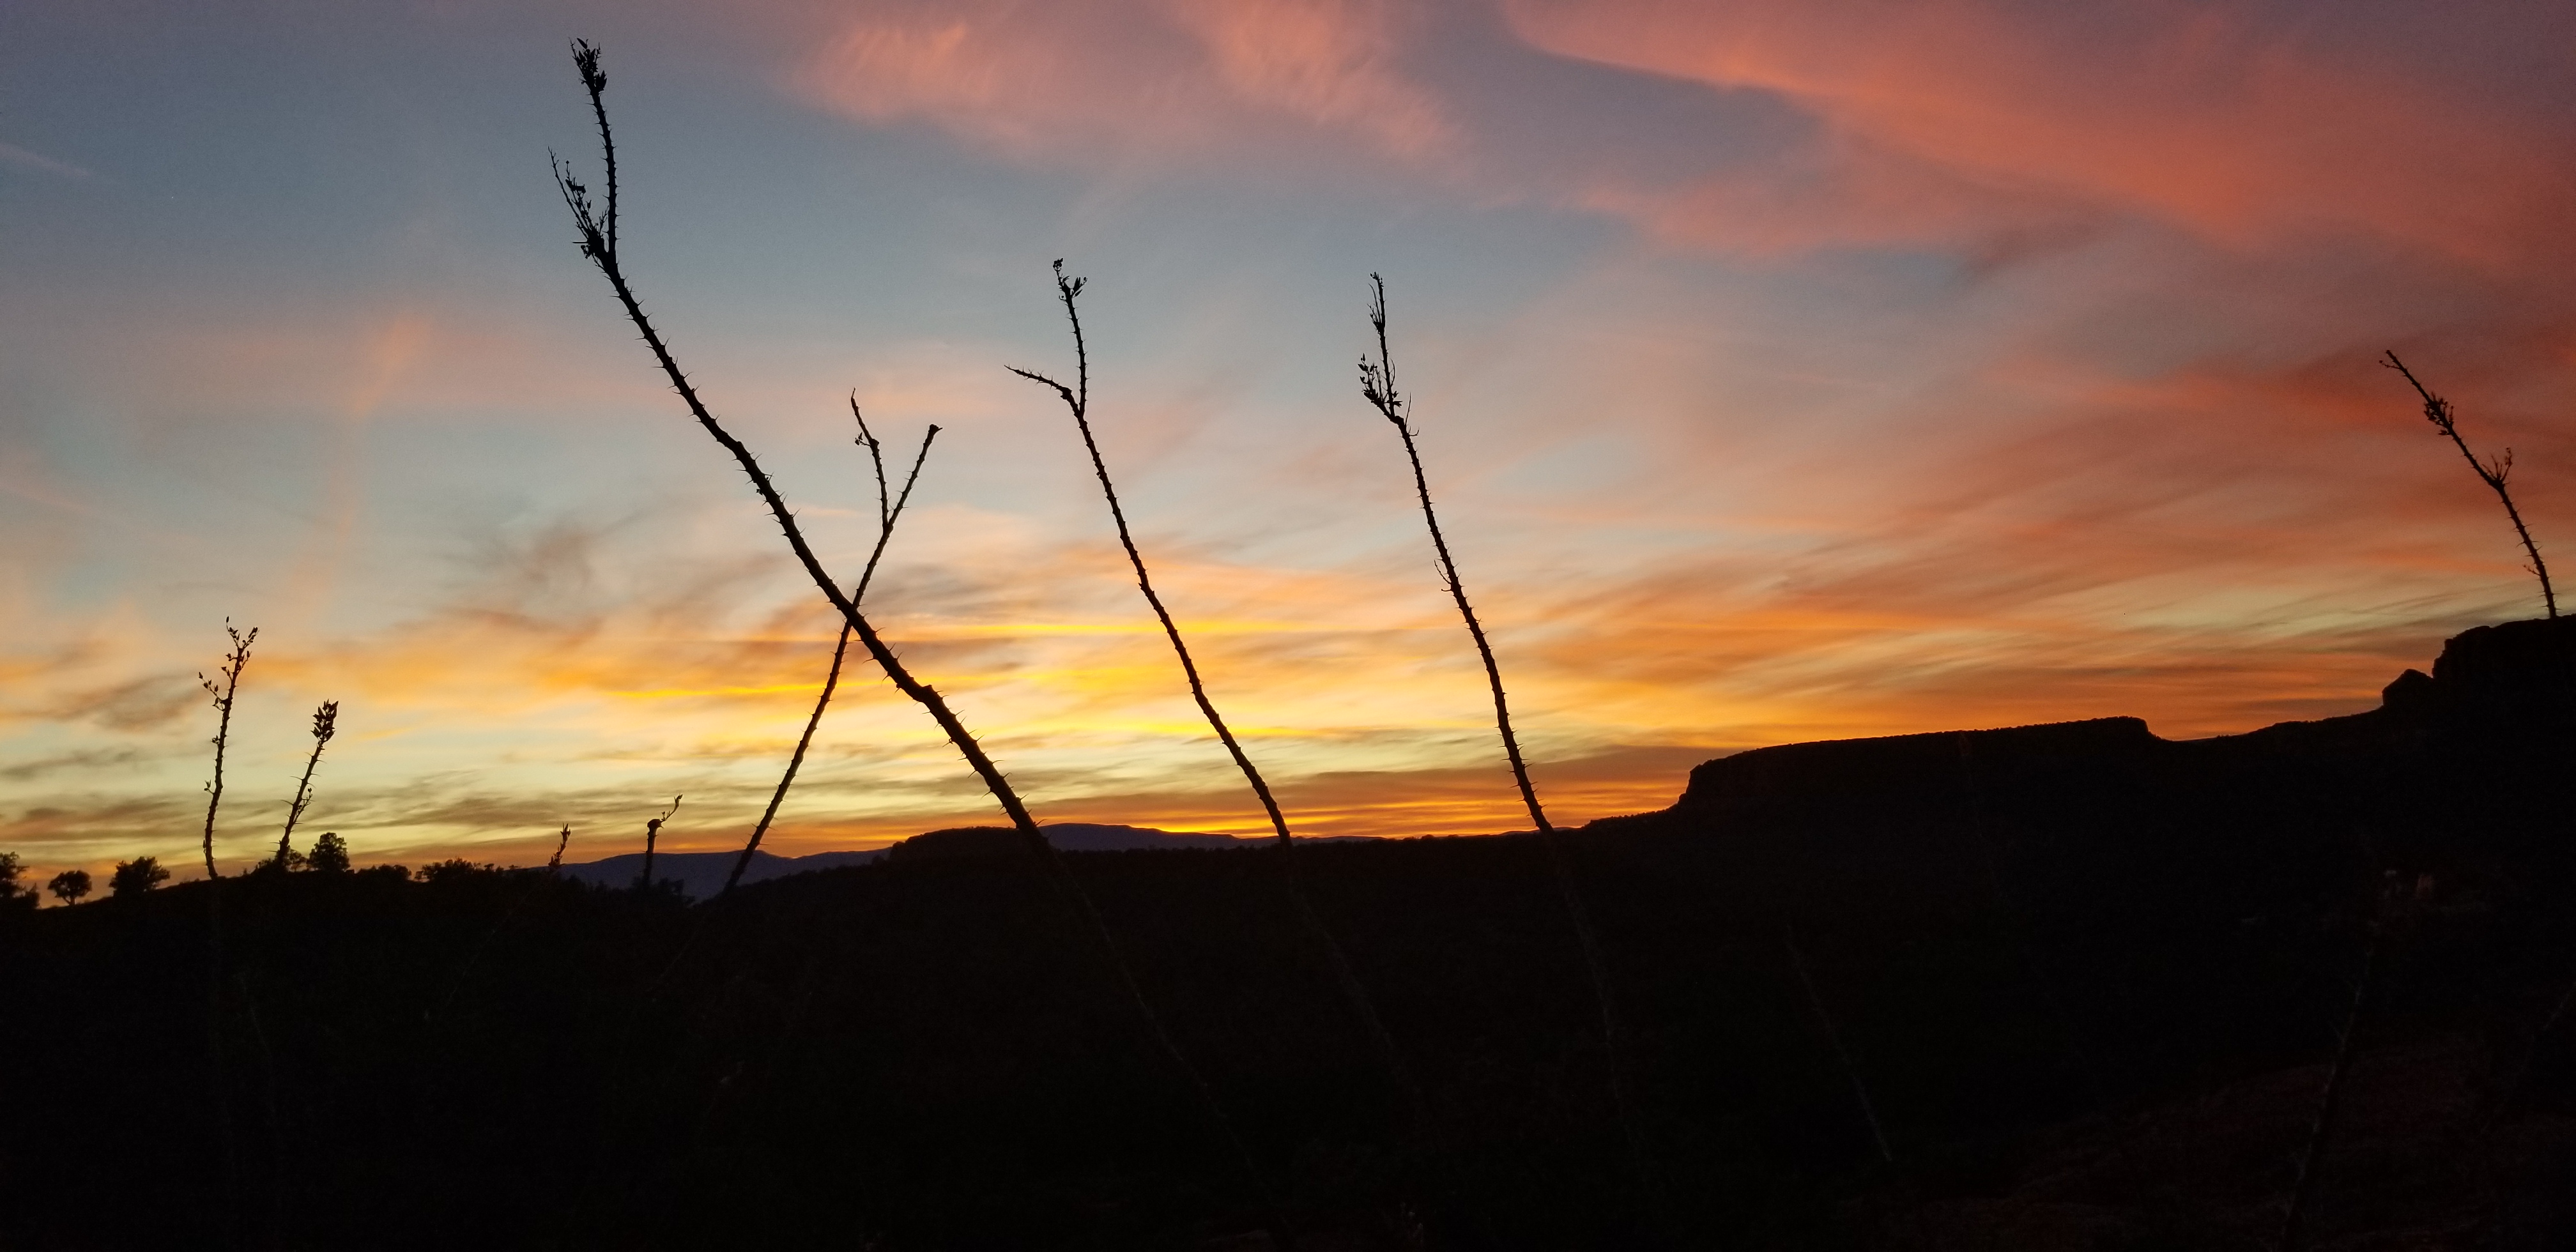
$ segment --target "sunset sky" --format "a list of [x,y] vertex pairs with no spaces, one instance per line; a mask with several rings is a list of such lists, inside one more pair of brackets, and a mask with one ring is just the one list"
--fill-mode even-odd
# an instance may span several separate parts
[[[2545,551],[2576,554],[2576,11],[2561,4],[1208,0],[218,3],[33,0],[0,8],[0,839],[42,873],[147,854],[194,865],[225,620],[260,629],[238,713],[218,848],[238,868],[275,841],[319,700],[342,703],[306,831],[341,831],[362,859],[541,861],[567,823],[575,861],[639,848],[643,821],[684,792],[664,847],[738,847],[812,704],[835,624],[731,464],[671,396],[574,240],[546,158],[599,159],[566,40],[602,43],[620,144],[626,267],[709,402],[765,460],[831,562],[855,575],[875,509],[846,397],[901,449],[944,427],[868,605],[888,638],[979,732],[1042,817],[1253,833],[1262,817],[1196,715],[1130,578],[1064,410],[1004,366],[1071,372],[1048,263],[1086,277],[1095,423],[1158,583],[1304,834],[1482,833],[1525,826],[1494,743],[1481,671],[1434,572],[1395,433],[1356,394],[1369,272],[1383,272],[1433,488],[1560,822],[1664,806],[1698,760],[1764,743],[2134,714],[2177,739],[2358,710],[2460,628],[2541,610],[2504,516],[2375,355],[2389,347],[2453,400],[2480,450],[2515,449],[2517,495]],[[998,813],[920,711],[856,660],[769,846],[786,854],[862,846]]]

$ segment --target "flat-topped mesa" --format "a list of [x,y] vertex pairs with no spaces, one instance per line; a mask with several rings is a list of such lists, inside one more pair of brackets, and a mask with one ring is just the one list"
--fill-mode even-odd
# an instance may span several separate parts
[[1692,769],[1686,790],[1675,805],[1676,812],[1710,813],[1767,800],[1831,791],[1856,798],[1958,788],[1963,771],[2026,770],[2030,768],[2139,755],[2163,744],[2138,717],[2109,718],[1974,731],[1955,731],[1790,744],[1752,750],[1706,762]]
[[2474,628],[2448,640],[2429,673],[2409,668],[2383,690],[2381,706],[2364,712],[2197,740],[2164,741],[2135,717],[1778,745],[1711,760],[1693,768],[1684,794],[1668,810],[1594,823],[1595,830],[1805,827],[1859,822],[1885,829],[1934,823],[1982,823],[2010,812],[2024,822],[2054,812],[2096,823],[2143,796],[2162,806],[2209,787],[2324,791],[2344,798],[2432,786],[2405,773],[2438,768],[2455,775],[2473,758],[2480,772],[2547,755],[2576,731],[2576,618],[2522,620]]

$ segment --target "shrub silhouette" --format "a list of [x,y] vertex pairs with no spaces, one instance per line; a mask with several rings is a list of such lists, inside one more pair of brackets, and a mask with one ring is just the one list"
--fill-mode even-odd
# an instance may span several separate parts
[[424,865],[413,873],[418,882],[432,885],[460,881],[490,867],[484,867],[464,858],[449,858]]
[[155,856],[141,856],[132,861],[118,863],[111,874],[109,884],[111,897],[139,895],[157,888],[170,878],[170,872],[160,865]]
[[304,858],[305,868],[314,872],[335,874],[348,872],[351,864],[346,842],[335,832],[324,832]]
[[49,881],[47,889],[64,905],[75,904],[92,892],[92,876],[84,869],[70,869],[57,874]]

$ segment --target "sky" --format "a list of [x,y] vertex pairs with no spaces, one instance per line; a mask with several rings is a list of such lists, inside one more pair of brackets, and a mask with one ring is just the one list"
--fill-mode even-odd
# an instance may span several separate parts
[[[948,695],[1041,817],[1256,834],[1262,814],[1197,716],[1130,576],[1064,408],[1004,368],[1073,369],[1049,263],[1083,277],[1095,429],[1156,582],[1300,834],[1474,834],[1526,827],[1495,741],[1481,669],[1434,569],[1397,435],[1357,394],[1370,273],[1385,275],[1398,384],[1411,394],[1429,480],[1557,822],[1663,807],[1698,760],[1767,743],[2133,715],[2173,739],[2358,711],[2459,629],[2541,611],[2504,515],[2377,356],[2390,348],[2447,397],[2481,453],[2515,451],[2514,491],[2545,553],[2576,529],[2576,10],[2560,3],[1472,0],[632,1],[29,0],[0,8],[0,838],[34,869],[198,859],[225,622],[259,629],[232,724],[216,850],[228,873],[275,844],[322,700],[341,705],[303,832],[340,831],[360,860],[541,862],[568,825],[573,861],[628,851],[676,795],[666,849],[739,847],[813,706],[837,623],[726,456],[685,414],[574,242],[548,153],[597,184],[598,150],[566,42],[605,47],[629,276],[713,409],[763,460],[832,567],[853,577],[875,535],[874,489],[846,407],[853,396],[898,458],[942,428],[865,606],[910,666]],[[856,658],[766,846],[786,854],[869,846],[999,813],[928,719]]]

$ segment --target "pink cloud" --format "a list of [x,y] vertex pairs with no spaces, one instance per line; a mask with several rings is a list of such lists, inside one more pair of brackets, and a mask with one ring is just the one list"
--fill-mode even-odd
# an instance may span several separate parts
[[[1818,117],[1832,132],[1833,178],[1859,194],[1834,197],[1855,218],[1913,226],[1954,216],[1971,200],[2010,222],[2036,197],[2154,217],[2231,247],[2261,246],[2321,231],[2370,233],[2494,270],[2565,252],[2561,224],[2576,214],[2576,173],[2559,158],[2570,136],[2563,118],[2469,95],[2425,67],[2393,36],[2366,50],[2330,47],[2261,19],[2255,7],[2142,2],[2107,6],[2029,6],[1983,0],[1901,5],[1868,0],[1790,5],[1717,6],[1636,0],[1507,0],[1509,22],[1522,39],[1551,53],[1729,88],[1772,92]],[[1741,212],[1750,193],[1730,180],[1697,189],[1661,210],[1666,219]],[[2459,38],[2502,46],[2516,39],[2509,13],[2460,14]],[[1756,246],[1777,217],[1754,212]]]
[[1447,139],[1449,128],[1430,96],[1405,82],[1390,66],[1396,29],[1389,5],[1371,0],[1242,0],[1221,6],[1175,2],[1167,6],[1174,20],[1198,38],[1225,82],[1238,96],[1327,127],[1352,129],[1373,137],[1391,152],[1413,156],[1433,149]]
[[987,0],[980,3],[878,6],[844,25],[790,72],[792,88],[820,106],[875,124],[919,120],[1014,156],[1076,161],[1107,154],[1128,159],[1207,149],[1290,123],[1331,135],[1354,135],[1385,151],[1418,156],[1445,143],[1450,129],[1433,97],[1404,80],[1393,65],[1399,27],[1392,6],[1372,0],[1245,0],[1221,5],[1089,2],[1037,5]]

